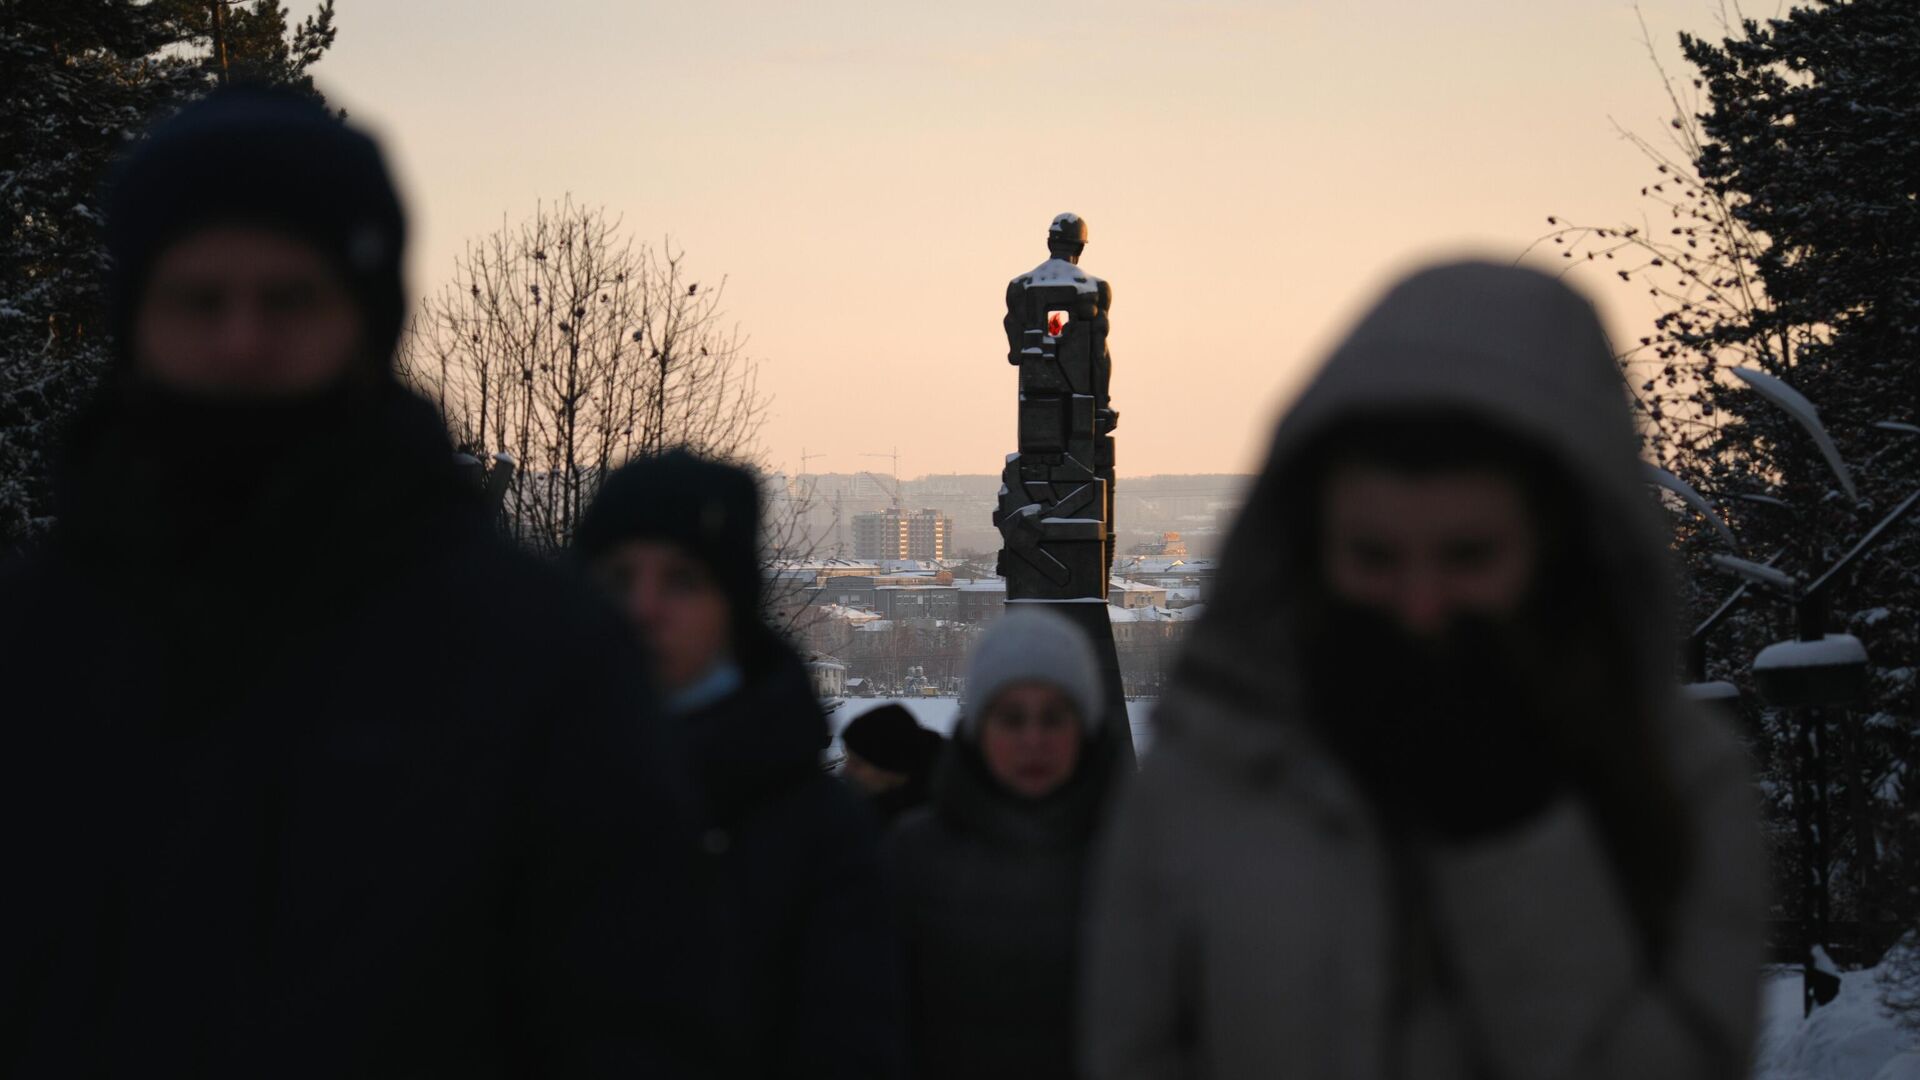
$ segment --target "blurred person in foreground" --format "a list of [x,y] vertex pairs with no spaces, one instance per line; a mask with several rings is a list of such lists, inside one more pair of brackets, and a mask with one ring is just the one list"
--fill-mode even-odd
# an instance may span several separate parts
[[754,475],[736,467],[675,450],[627,464],[609,476],[582,518],[574,540],[575,553],[619,602],[641,635],[673,720],[691,747],[694,771],[706,796],[703,841],[717,885],[710,915],[717,923],[715,969],[728,984],[727,1007],[732,1037],[755,1077],[888,1077],[899,1076],[904,1056],[897,951],[879,871],[877,823],[858,798],[820,768],[829,730],[803,662],[762,619],[761,498]]
[[1222,559],[1219,586],[1159,714],[1155,750],[1115,824],[1098,881],[1082,1034],[1092,1077],[1502,1077],[1734,1078],[1742,1076],[1754,1027],[1764,881],[1745,753],[1715,719],[1683,699],[1675,683],[1667,552],[1645,489],[1622,377],[1592,308],[1555,279],[1517,268],[1466,264],[1429,269],[1403,280],[1364,317],[1280,426],[1271,457]]
[[886,827],[927,801],[933,771],[940,758],[945,741],[939,733],[922,727],[904,706],[890,703],[870,710],[853,719],[840,734],[846,755],[841,775],[864,796]]
[[0,1073],[9,1076],[329,1077],[706,1075],[714,1018],[698,985],[695,807],[624,624],[595,592],[509,549],[454,471],[450,444],[433,409],[397,384],[390,365],[403,320],[403,214],[376,144],[311,102],[275,90],[222,90],[163,123],[123,161],[106,205],[118,363],[71,434],[58,480],[59,521],[46,547],[0,577],[0,655],[5,657],[7,751],[0,757],[0,845],[6,850],[7,915],[0,927]]
[[937,772],[930,804],[900,820],[887,844],[906,945],[914,1075],[919,1078],[1064,1080],[1076,1076],[1074,1029],[1086,870],[1091,843],[1122,772],[1120,736],[1105,726],[1099,666],[1093,648],[1079,629],[1057,613],[1017,605],[988,629],[969,660],[966,703],[951,744]]

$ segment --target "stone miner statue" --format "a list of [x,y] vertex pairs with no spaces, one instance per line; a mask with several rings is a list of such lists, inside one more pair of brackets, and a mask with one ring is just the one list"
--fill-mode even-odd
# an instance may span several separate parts
[[1049,259],[1008,283],[1004,325],[1009,345],[1008,362],[1019,368],[1018,452],[1007,458],[995,521],[1004,538],[1000,566],[1011,599],[1105,599],[1113,556],[1114,430],[1119,419],[1109,400],[1111,358],[1106,344],[1111,287],[1077,265],[1089,237],[1086,222],[1073,213],[1056,216],[1048,231]]

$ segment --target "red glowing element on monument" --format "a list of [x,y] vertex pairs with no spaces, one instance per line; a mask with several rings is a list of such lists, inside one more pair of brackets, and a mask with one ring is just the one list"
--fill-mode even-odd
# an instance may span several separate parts
[[1048,311],[1047,318],[1047,336],[1052,337],[1059,337],[1063,332],[1065,327],[1069,321],[1069,312],[1062,310]]

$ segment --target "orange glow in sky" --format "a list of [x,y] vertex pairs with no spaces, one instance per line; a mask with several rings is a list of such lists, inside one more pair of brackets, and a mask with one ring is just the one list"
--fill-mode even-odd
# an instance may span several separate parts
[[[727,309],[749,335],[774,407],[762,441],[773,465],[793,469],[804,445],[817,472],[858,470],[864,452],[898,445],[901,473],[996,472],[1014,443],[1016,381],[1001,326],[1006,281],[1046,259],[1046,226],[1062,210],[1085,216],[1091,239],[1080,265],[1112,282],[1113,395],[1125,472],[1225,472],[1256,468],[1274,420],[1320,354],[1393,272],[1440,253],[1516,258],[1556,214],[1587,222],[1639,222],[1648,169],[1612,123],[1658,138],[1670,111],[1631,6],[1614,0],[1160,2],[764,3],[555,0],[478,5],[460,0],[340,0],[337,44],[314,71],[323,90],[385,138],[411,201],[415,293],[439,287],[465,243],[564,195],[617,212],[637,238],[682,246],[699,281],[725,281]],[[1682,28],[1712,35],[1718,6],[1707,0],[1645,0],[1640,6],[1669,70],[1683,71],[1672,38]],[[1617,336],[1638,335],[1651,314],[1644,297],[1599,273],[1574,275],[1600,299]]]

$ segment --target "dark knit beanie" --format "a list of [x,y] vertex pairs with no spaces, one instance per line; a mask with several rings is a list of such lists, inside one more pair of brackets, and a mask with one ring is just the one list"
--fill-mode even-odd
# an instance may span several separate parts
[[736,641],[744,640],[759,623],[762,582],[760,559],[760,501],[757,481],[748,471],[677,449],[631,462],[608,475],[579,521],[572,544],[578,557],[590,562],[625,541],[648,540],[671,542],[705,564],[728,599],[733,615]]
[[405,239],[405,217],[378,146],[368,136],[344,124],[311,99],[283,90],[261,87],[231,87],[218,90],[161,123],[117,165],[106,194],[106,241],[112,260],[107,292],[120,361],[128,362],[131,327],[151,268],[166,247],[205,226],[229,224],[257,225],[282,230],[313,245],[335,265],[357,301],[366,324],[367,361],[381,372],[389,370],[406,311],[401,262]]
[[944,742],[938,733],[921,727],[907,709],[897,704],[889,704],[871,710],[853,719],[842,732],[842,741],[847,750],[879,768],[912,776],[921,774],[930,769]]

